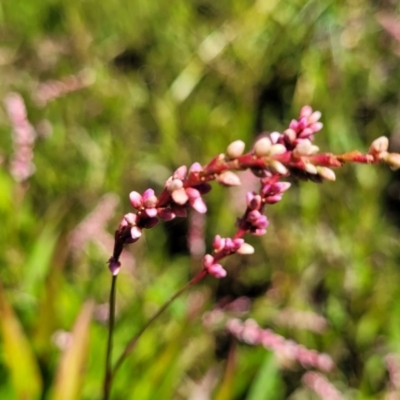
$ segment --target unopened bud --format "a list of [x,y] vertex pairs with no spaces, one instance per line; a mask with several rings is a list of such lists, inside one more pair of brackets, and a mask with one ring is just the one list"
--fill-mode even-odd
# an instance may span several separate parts
[[240,140],[233,141],[235,142],[230,143],[226,150],[226,154],[231,158],[234,159],[239,157],[244,154],[243,153],[245,148],[245,144],[244,142]]
[[298,157],[302,156],[306,156],[310,155],[315,154],[319,151],[319,148],[311,143],[311,141],[307,139],[303,139],[300,143],[299,142],[293,152],[294,155]]
[[385,163],[389,165],[389,166],[392,170],[396,170],[400,168],[400,154],[396,153],[387,153],[387,154],[383,160]]
[[189,197],[186,192],[184,188],[181,188],[172,192],[171,196],[175,203],[180,204],[178,205],[183,205],[188,201]]
[[285,153],[287,150],[285,146],[281,144],[275,144],[273,145],[272,145],[269,151],[269,155],[274,156],[272,155],[277,155]]
[[317,174],[317,169],[315,165],[310,163],[305,163],[304,170],[305,168],[305,171],[311,174]]
[[246,255],[247,254],[253,254],[255,252],[254,247],[247,243],[243,243],[237,251],[238,254]]
[[183,186],[183,182],[179,179],[173,179],[171,183],[170,183],[168,187],[168,191],[171,193],[182,188]]
[[272,145],[271,140],[267,137],[263,137],[255,142],[254,148],[254,152],[256,156],[260,157],[268,155]]
[[327,167],[317,167],[318,176],[319,174],[323,179],[331,181],[335,181],[337,179],[333,170]]
[[273,170],[273,172],[275,172],[281,175],[286,175],[288,171],[286,167],[280,162],[276,160],[272,160],[269,164],[269,168]]
[[226,186],[240,186],[241,182],[238,176],[234,173],[230,171],[224,171],[220,174],[216,176],[216,181]]
[[296,132],[292,129],[288,128],[290,129],[286,129],[283,133],[287,138],[290,143],[294,142],[296,140],[297,136]]
[[316,111],[312,113],[308,119],[309,124],[317,123],[316,122],[320,119],[322,115],[320,111]]
[[385,152],[388,150],[389,142],[388,138],[383,136],[374,140],[371,145],[369,149],[369,153],[372,154]]

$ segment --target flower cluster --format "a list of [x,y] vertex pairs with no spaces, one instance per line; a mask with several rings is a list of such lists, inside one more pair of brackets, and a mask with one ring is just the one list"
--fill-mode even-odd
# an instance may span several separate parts
[[35,100],[38,105],[44,107],[48,103],[60,97],[64,96],[69,93],[79,90],[86,87],[90,85],[94,82],[93,76],[86,70],[84,70],[79,73],[75,75],[71,75],[64,77],[59,80],[50,80],[46,82],[39,84],[34,93],[33,92],[33,96]]
[[4,101],[13,129],[13,142],[14,152],[11,160],[10,169],[10,173],[17,182],[21,182],[27,180],[35,171],[35,166],[33,162],[33,149],[36,138],[36,133],[27,116],[27,112],[24,100],[19,93],[11,93],[6,96]]
[[306,385],[316,393],[321,399],[328,400],[344,400],[344,398],[340,392],[331,384],[325,376],[319,373],[312,371],[308,371],[303,375],[302,379],[305,385]]
[[227,328],[230,333],[239,340],[251,345],[261,345],[265,348],[273,351],[278,358],[282,361],[298,361],[304,367],[314,367],[327,372],[332,371],[335,366],[334,362],[328,354],[323,353],[319,353],[315,350],[311,350],[291,340],[286,339],[282,336],[269,329],[262,329],[253,319],[247,319],[244,323],[238,319],[230,319],[227,323]]
[[371,145],[367,155],[356,151],[339,155],[328,153],[319,153],[319,148],[313,144],[315,134],[322,129],[321,112],[312,110],[311,106],[306,106],[301,109],[298,119],[291,121],[288,128],[282,133],[277,132],[262,135],[258,138],[250,151],[245,154],[245,143],[239,140],[232,142],[223,153],[216,156],[205,167],[196,162],[189,168],[181,165],[166,182],[163,190],[158,197],[152,189],[148,189],[141,195],[137,192],[130,192],[130,200],[137,213],[129,213],[124,216],[115,234],[114,252],[108,263],[113,274],[117,274],[120,266],[119,259],[124,245],[135,242],[141,237],[143,229],[154,227],[161,220],[169,221],[177,217],[186,217],[189,207],[202,214],[207,213],[207,207],[202,196],[211,190],[211,186],[208,182],[214,180],[225,186],[237,186],[241,183],[239,178],[233,171],[250,169],[259,180],[260,186],[258,193],[253,191],[246,194],[246,209],[243,215],[236,220],[237,231],[232,237],[223,239],[217,235],[214,240],[214,254],[206,254],[202,260],[203,272],[218,278],[226,277],[226,272],[219,262],[223,258],[234,253],[249,254],[254,251],[241,239],[247,234],[259,236],[265,234],[269,223],[264,213],[267,205],[275,204],[281,200],[284,192],[290,188],[290,183],[280,179],[291,176],[316,182],[335,180],[335,172],[330,168],[342,166],[345,162],[372,163],[384,162],[394,169],[400,168],[400,154],[388,153],[388,139],[384,137],[376,139]]

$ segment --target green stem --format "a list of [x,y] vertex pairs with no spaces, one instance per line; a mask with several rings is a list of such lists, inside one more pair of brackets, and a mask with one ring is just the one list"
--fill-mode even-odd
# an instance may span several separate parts
[[114,376],[116,372],[127,357],[131,353],[135,346],[141,336],[150,325],[167,309],[170,304],[184,292],[192,286],[202,280],[207,274],[206,270],[202,270],[195,276],[185,285],[178,291],[152,316],[135,336],[129,341],[120,357],[118,359],[112,371],[112,376]]
[[117,275],[113,275],[112,277],[110,293],[109,304],[109,324],[108,337],[106,358],[105,375],[103,385],[103,400],[109,400],[113,376],[111,360],[112,355],[113,339],[113,335],[115,319],[116,289],[116,285]]

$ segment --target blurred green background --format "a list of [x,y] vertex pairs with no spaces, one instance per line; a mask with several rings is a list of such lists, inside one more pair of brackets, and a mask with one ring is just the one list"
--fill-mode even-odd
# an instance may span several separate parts
[[[106,317],[110,275],[105,262],[112,253],[112,236],[123,214],[131,211],[128,193],[152,187],[159,194],[166,179],[176,167],[196,161],[205,164],[234,140],[241,139],[249,146],[261,131],[283,131],[305,103],[322,112],[324,127],[315,140],[321,151],[340,153],[356,149],[366,152],[373,138],[400,134],[400,4],[394,0],[309,1],[245,0],[105,1],[81,0],[1,1],[0,6],[0,96],[4,101],[11,92],[18,92],[26,103],[28,118],[38,134],[34,147],[35,173],[24,182],[16,182],[9,171],[13,156],[12,125],[3,100],[0,106],[0,331],[0,399],[100,399],[107,333]],[[115,379],[112,399],[317,399],[300,379],[305,370],[297,364],[282,366],[265,349],[235,344],[224,331],[223,320],[230,316],[253,317],[262,325],[307,346],[331,355],[338,367],[327,377],[348,399],[383,399],[391,390],[385,358],[387,354],[400,352],[400,249],[398,244],[399,176],[382,166],[351,165],[337,171],[336,183],[295,183],[282,202],[266,209],[271,225],[266,236],[248,239],[257,248],[254,256],[232,257],[224,263],[229,276],[218,282],[210,278],[181,297],[146,333]],[[146,232],[145,237],[128,249],[118,281],[115,355],[161,304],[192,277],[200,263],[187,251],[188,220],[175,220]],[[208,251],[214,235],[231,236],[244,192],[216,187],[206,198],[209,209],[206,218],[205,238]],[[322,334],[285,324],[279,316],[286,309],[319,313],[329,321]],[[213,323],[203,323],[207,312],[243,295],[252,301],[248,311],[227,310]]]

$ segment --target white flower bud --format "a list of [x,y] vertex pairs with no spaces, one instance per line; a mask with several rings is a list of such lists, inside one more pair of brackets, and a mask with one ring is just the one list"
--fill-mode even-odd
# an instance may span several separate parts
[[277,173],[281,175],[286,175],[288,172],[287,168],[280,162],[276,160],[272,160],[269,164],[268,166],[272,171]]
[[274,156],[272,155],[277,155],[285,153],[287,150],[285,146],[281,144],[275,144],[273,145],[272,145],[269,151],[269,155]]
[[240,140],[233,141],[235,142],[230,143],[226,150],[226,154],[231,158],[234,159],[239,157],[244,154],[243,153],[245,148],[245,144],[244,142]]
[[385,152],[388,150],[389,142],[388,138],[383,136],[374,140],[371,145],[369,151],[370,154],[376,153],[380,154],[379,153]]
[[241,182],[238,176],[234,173],[230,171],[224,171],[220,174],[216,176],[216,181],[226,186],[240,186]]
[[331,181],[335,181],[337,179],[333,170],[327,167],[317,167],[317,171],[318,173],[323,179]]
[[253,254],[255,251],[254,247],[247,243],[243,243],[237,251],[238,254],[246,255],[249,254]]
[[254,147],[254,152],[256,156],[260,157],[268,155],[272,145],[271,140],[267,137],[263,137],[255,142]]
[[317,168],[314,164],[309,163],[305,163],[305,171],[311,174],[316,174],[318,173]]
[[400,154],[396,153],[387,153],[387,154],[383,160],[385,163],[389,165],[389,166],[392,170],[396,170],[400,168]]

